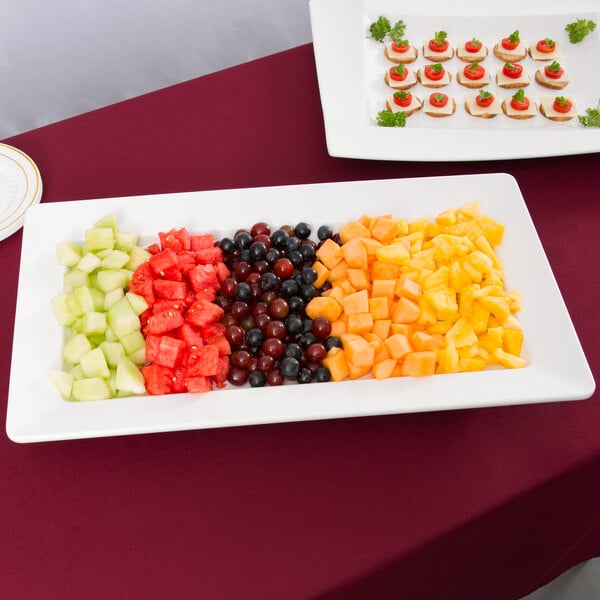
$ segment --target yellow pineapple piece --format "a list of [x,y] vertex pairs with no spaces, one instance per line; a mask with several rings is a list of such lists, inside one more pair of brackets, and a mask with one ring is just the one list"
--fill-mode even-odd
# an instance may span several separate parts
[[453,345],[449,345],[438,352],[438,366],[436,372],[440,374],[447,373],[455,373],[460,371],[460,359],[458,351]]
[[482,230],[484,235],[492,247],[499,245],[502,241],[505,230],[505,226],[486,215],[480,215],[476,220],[476,222]]
[[493,263],[493,266],[498,269],[502,269],[502,266],[495,252],[486,237],[482,235],[478,237],[475,241],[475,246],[491,258]]
[[498,348],[502,348],[503,338],[503,327],[489,327],[487,332],[477,337],[480,348],[485,349],[488,353],[492,354]]
[[469,320],[464,317],[460,317],[446,333],[446,339],[448,343],[458,348],[469,346],[478,342],[478,338]]
[[467,255],[466,259],[470,264],[483,274],[489,273],[493,267],[493,263],[492,259],[483,252],[479,250],[476,250]]
[[489,321],[490,311],[479,302],[478,301],[474,301],[471,308],[470,321],[474,331],[477,334],[483,333],[488,329]]
[[481,303],[501,322],[508,318],[511,314],[510,308],[507,300],[503,297],[489,295],[480,299]]
[[423,288],[433,288],[441,286],[448,286],[450,282],[450,268],[446,265],[442,265],[432,273],[425,278],[421,284]]
[[503,341],[503,349],[509,353],[513,355],[518,357],[521,355],[522,347],[524,336],[522,331],[518,331],[513,329],[503,329],[503,333],[502,337]]
[[435,218],[435,222],[440,225],[446,226],[447,225],[453,225],[456,221],[456,209],[449,209],[438,214]]
[[431,288],[424,290],[423,295],[434,309],[439,319],[452,319],[458,312],[458,304],[456,298],[456,292],[448,286],[440,286],[435,288]]
[[523,368],[526,364],[525,360],[519,357],[513,355],[505,351],[501,348],[497,348],[492,352],[493,356],[497,359],[500,364],[508,368]]
[[396,242],[391,244],[382,246],[376,250],[376,256],[377,260],[383,263],[388,263],[402,265],[407,263],[410,259],[410,254],[406,247],[401,242]]
[[473,357],[459,358],[459,367],[461,372],[471,372],[484,370],[487,366],[487,362],[479,356],[475,356]]
[[515,315],[511,315],[502,322],[501,326],[506,329],[512,329],[518,331],[522,331],[522,326],[520,322]]
[[480,212],[480,201],[473,201],[464,204],[460,206],[456,209],[456,213],[461,216],[467,219],[473,219],[479,216]]
[[411,233],[417,231],[424,231],[430,223],[430,219],[428,217],[424,217],[417,220],[408,223],[408,232]]
[[505,292],[504,295],[508,302],[511,312],[518,312],[522,309],[523,301],[522,295],[520,291],[514,289]]

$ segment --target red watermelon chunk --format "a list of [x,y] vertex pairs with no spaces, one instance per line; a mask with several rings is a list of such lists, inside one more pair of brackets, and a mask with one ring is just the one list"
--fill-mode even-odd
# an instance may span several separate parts
[[183,316],[179,311],[172,310],[168,310],[150,316],[148,320],[147,331],[148,333],[157,334],[162,334],[178,328],[185,322]]
[[186,313],[186,321],[191,324],[201,328],[207,324],[212,322],[219,321],[223,318],[224,310],[219,306],[208,301],[200,299],[194,302],[188,309]]
[[170,300],[184,300],[187,292],[187,287],[185,282],[181,281],[176,281],[165,279],[155,279],[153,283],[154,291],[159,298]]
[[220,284],[214,264],[199,264],[188,271],[187,275],[191,285],[195,292],[206,290],[214,290],[218,289]]
[[196,256],[198,264],[216,264],[223,260],[223,253],[220,247],[213,247],[200,250],[196,251]]
[[185,384],[188,392],[193,393],[202,393],[207,392],[212,390],[212,385],[211,380],[209,377],[198,375],[200,376],[189,377],[189,376],[185,378]]
[[186,346],[184,341],[163,334],[160,339],[158,351],[154,362],[167,367],[174,368],[178,366],[184,354]]
[[211,234],[202,234],[200,235],[192,235],[190,238],[190,246],[192,251],[196,251],[214,247],[214,236]]
[[168,394],[172,392],[174,380],[174,371],[167,367],[156,364],[152,364],[143,366],[141,370],[145,380],[145,385],[149,394],[158,395]]

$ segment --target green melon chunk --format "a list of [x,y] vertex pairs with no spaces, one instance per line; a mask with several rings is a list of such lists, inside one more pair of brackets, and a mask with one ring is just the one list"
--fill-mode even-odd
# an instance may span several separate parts
[[136,314],[139,315],[146,311],[148,309],[148,305],[144,297],[132,292],[126,292],[126,296]]
[[115,214],[110,214],[98,220],[94,225],[95,228],[105,228],[107,227],[112,229],[115,234],[118,230],[118,219]]
[[111,397],[110,390],[105,380],[101,378],[86,378],[75,380],[73,381],[72,394],[72,399],[79,401],[90,401],[108,399]]
[[127,355],[130,360],[139,367],[143,366],[146,361],[146,350],[145,346],[140,348],[134,352]]
[[128,274],[123,270],[102,269],[97,272],[96,284],[98,289],[106,293],[117,288],[123,288],[127,285],[128,279]]
[[48,369],[48,375],[50,380],[59,391],[63,397],[68,400],[70,398],[74,379],[72,373],[56,369]]
[[122,288],[115,288],[105,294],[103,308],[105,312],[113,305],[122,298],[123,298],[125,294]]
[[112,306],[108,311],[108,322],[119,340],[125,336],[137,330],[141,327],[139,318],[131,306],[126,296]]
[[145,391],[145,383],[143,375],[135,364],[128,357],[122,357],[117,364],[115,383],[116,389],[121,392],[130,392],[136,394],[143,394]]
[[109,367],[116,368],[119,358],[125,355],[125,351],[122,344],[115,341],[112,342],[104,340],[99,346],[104,354],[107,363]]
[[81,259],[77,264],[77,268],[81,271],[88,274],[92,272],[98,268],[101,264],[101,259],[97,255],[92,252],[87,252]]
[[66,272],[63,277],[63,289],[65,293],[69,294],[79,287],[83,286],[90,287],[90,279],[88,274],[81,271],[77,269],[73,269]]
[[82,332],[87,335],[102,334],[105,332],[107,325],[107,317],[105,312],[89,311],[82,316]]
[[52,298],[51,303],[57,321],[60,325],[65,327],[70,325],[75,321],[77,317],[70,309],[67,303],[67,293],[62,292]]
[[93,227],[85,230],[85,244],[89,252],[90,251],[94,251],[114,248],[115,241],[114,236],[114,230],[110,227]]
[[81,249],[75,242],[69,241],[64,241],[56,244],[56,253],[59,264],[71,268],[78,264],[81,258]]
[[115,249],[122,250],[128,252],[129,255],[132,250],[138,243],[139,239],[139,235],[131,233],[117,231],[115,235]]
[[141,348],[145,348],[145,340],[140,330],[136,330],[120,339],[120,342],[122,345],[126,355],[129,355],[135,352]]
[[67,305],[73,314],[77,316],[81,316],[86,312],[94,310],[95,308],[94,298],[92,294],[91,289],[86,286],[82,286],[75,289],[66,299]]
[[85,378],[107,378],[110,374],[108,366],[104,354],[100,348],[94,348],[80,357],[80,364]]
[[102,268],[107,269],[120,269],[124,267],[128,263],[130,259],[130,255],[124,251],[115,249],[110,251],[106,257],[104,257],[101,263]]
[[79,363],[81,356],[90,351],[92,347],[87,337],[82,333],[78,333],[69,339],[68,339],[63,347],[62,354],[63,359],[68,363],[72,365],[75,365]]
[[152,255],[144,249],[136,246],[131,249],[130,255],[130,259],[125,266],[129,269],[133,271],[141,264],[147,262]]

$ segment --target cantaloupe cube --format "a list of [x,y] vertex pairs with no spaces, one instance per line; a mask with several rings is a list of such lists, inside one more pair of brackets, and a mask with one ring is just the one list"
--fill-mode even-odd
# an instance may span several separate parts
[[368,257],[375,257],[377,249],[382,246],[381,242],[375,239],[371,238],[366,238],[358,238],[365,248]]
[[370,266],[370,272],[372,281],[379,280],[396,280],[400,273],[400,265],[385,263],[375,260]]
[[350,380],[354,380],[358,379],[367,375],[371,372],[371,366],[358,366],[348,362],[348,377]]
[[418,301],[422,294],[422,286],[417,282],[405,275],[400,275],[397,280],[394,289],[394,294],[399,297],[405,297],[414,301]]
[[374,363],[378,362],[382,360],[390,358],[389,352],[382,339],[372,333],[368,333],[364,335],[365,338],[374,350]]
[[369,306],[369,310],[374,320],[388,319],[390,315],[389,301],[387,297],[372,297],[368,299]]
[[370,228],[372,237],[384,244],[388,244],[397,236],[401,235],[399,223],[390,217],[384,216],[374,218]]
[[368,264],[368,257],[366,248],[359,238],[352,238],[343,244],[341,248],[344,259],[350,268],[363,269],[367,270]]
[[331,323],[332,330],[331,331],[331,335],[340,337],[339,336],[347,332],[346,320],[339,319]]
[[408,354],[404,359],[402,365],[402,374],[405,376],[419,377],[431,375],[435,373],[437,354],[431,351],[416,351]]
[[431,350],[432,335],[426,331],[418,330],[413,332],[410,338],[410,342],[415,351]]
[[389,352],[391,357],[397,360],[401,359],[413,350],[408,339],[404,334],[396,333],[387,338],[384,342]]
[[331,381],[341,381],[348,377],[349,371],[345,355],[343,349],[337,347],[333,347],[322,361],[322,365],[328,368],[331,374]]
[[342,314],[342,307],[335,299],[330,296],[326,297],[318,296],[310,300],[306,307],[306,314],[313,320],[319,317],[327,318],[330,322],[334,322]]
[[399,333],[405,336],[410,339],[415,330],[413,323],[391,323],[389,335],[393,335],[394,334]]
[[370,229],[371,224],[374,218],[374,217],[371,216],[367,214],[364,214],[359,217],[358,221],[367,228]]
[[343,290],[339,285],[333,284],[329,291],[327,295],[335,300],[342,306],[343,304],[343,299],[346,295]]
[[348,279],[352,286],[358,290],[364,289],[368,290],[370,287],[370,279],[366,270],[360,269],[348,268]]
[[367,290],[360,290],[346,295],[343,300],[343,309],[345,314],[348,315],[358,313],[368,313],[368,294]]
[[358,220],[354,220],[349,222],[340,228],[339,231],[340,238],[343,244],[345,244],[350,240],[355,238],[366,237],[366,238],[371,237],[370,230]]
[[390,319],[375,319],[373,325],[372,332],[382,339],[382,340],[388,337],[390,332],[390,327],[392,323]]
[[340,280],[347,278],[348,265],[347,265],[346,261],[342,258],[338,263],[329,270],[328,280],[333,283]]
[[371,289],[371,297],[386,297],[390,301],[394,299],[394,291],[396,287],[397,283],[397,279],[373,279]]
[[377,362],[373,365],[372,371],[372,375],[375,379],[380,380],[386,379],[392,376],[392,374],[397,363],[397,361],[392,358],[388,358]]
[[317,258],[330,270],[338,264],[342,260],[343,256],[340,245],[338,244],[330,238],[327,238],[317,250],[316,253]]
[[393,309],[391,317],[393,322],[398,323],[413,323],[419,318],[421,311],[420,307],[418,303],[405,297],[400,297]]
[[345,296],[355,293],[357,290],[352,285],[348,279],[341,279],[336,282],[336,287],[339,287],[344,295]]
[[358,367],[367,367],[371,368],[373,364],[375,352],[372,346],[363,338],[361,336],[345,334],[341,339],[343,344],[347,361]]
[[330,271],[323,263],[319,261],[315,261],[312,266],[317,273],[317,278],[313,285],[317,288],[321,288],[328,279]]
[[371,331],[373,324],[373,316],[368,312],[364,313],[354,313],[347,315],[346,329],[348,333],[355,333],[361,335]]

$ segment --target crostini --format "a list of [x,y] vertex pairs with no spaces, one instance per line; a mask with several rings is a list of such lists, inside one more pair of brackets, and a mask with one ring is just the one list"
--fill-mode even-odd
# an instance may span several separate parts
[[398,65],[388,68],[385,73],[384,78],[386,84],[393,89],[405,90],[410,88],[417,84],[417,77],[414,72],[409,69],[403,64],[399,63]]
[[546,65],[537,70],[535,74],[535,79],[537,83],[547,88],[557,90],[562,89],[569,84],[569,80],[565,71],[557,61],[553,61],[550,65]]
[[448,85],[452,79],[452,75],[445,69],[441,63],[437,63],[430,65],[426,65],[417,71],[417,79],[423,86],[431,88],[439,88]]
[[432,117],[439,118],[448,117],[454,114],[456,110],[456,101],[445,93],[439,92],[434,92],[424,99],[423,106],[423,112]]
[[547,118],[554,121],[568,121],[577,116],[577,109],[573,98],[569,96],[544,96],[540,98],[540,112]]
[[403,40],[398,43],[394,41],[386,42],[384,46],[384,54],[389,60],[395,63],[409,64],[415,61],[418,56],[418,49],[407,40]]
[[484,90],[480,90],[478,94],[465,94],[465,109],[467,113],[475,117],[487,119],[496,117],[501,111],[501,106],[499,100],[491,92]]
[[496,82],[498,86],[507,89],[525,87],[530,84],[530,78],[528,74],[520,63],[512,62],[507,62],[502,67],[497,68]]
[[545,38],[533,43],[529,45],[529,54],[532,59],[538,61],[550,61],[555,60],[558,58],[562,58],[563,55],[558,43],[550,38]]
[[515,30],[514,32],[502,40],[493,47],[493,52],[497,57],[506,62],[515,62],[523,59],[527,54],[527,46],[521,41],[519,31]]
[[488,47],[475,37],[463,44],[459,44],[456,49],[456,54],[458,58],[464,62],[480,62],[486,58],[488,53]]
[[477,62],[472,62],[457,71],[457,82],[464,86],[473,89],[481,88],[490,83],[491,79],[489,72],[485,68],[484,66]]
[[429,40],[423,47],[423,55],[426,59],[438,62],[443,62],[451,59],[454,55],[454,49],[450,44],[447,38],[447,34],[444,30],[443,31],[435,32],[434,37]]
[[394,93],[386,97],[386,108],[392,112],[403,112],[408,116],[409,116],[421,109],[423,102],[411,93],[403,90]]
[[525,96],[524,89],[520,88],[512,97],[503,100],[501,106],[503,112],[507,117],[520,120],[527,119],[537,116],[537,111],[536,104],[527,97]]

